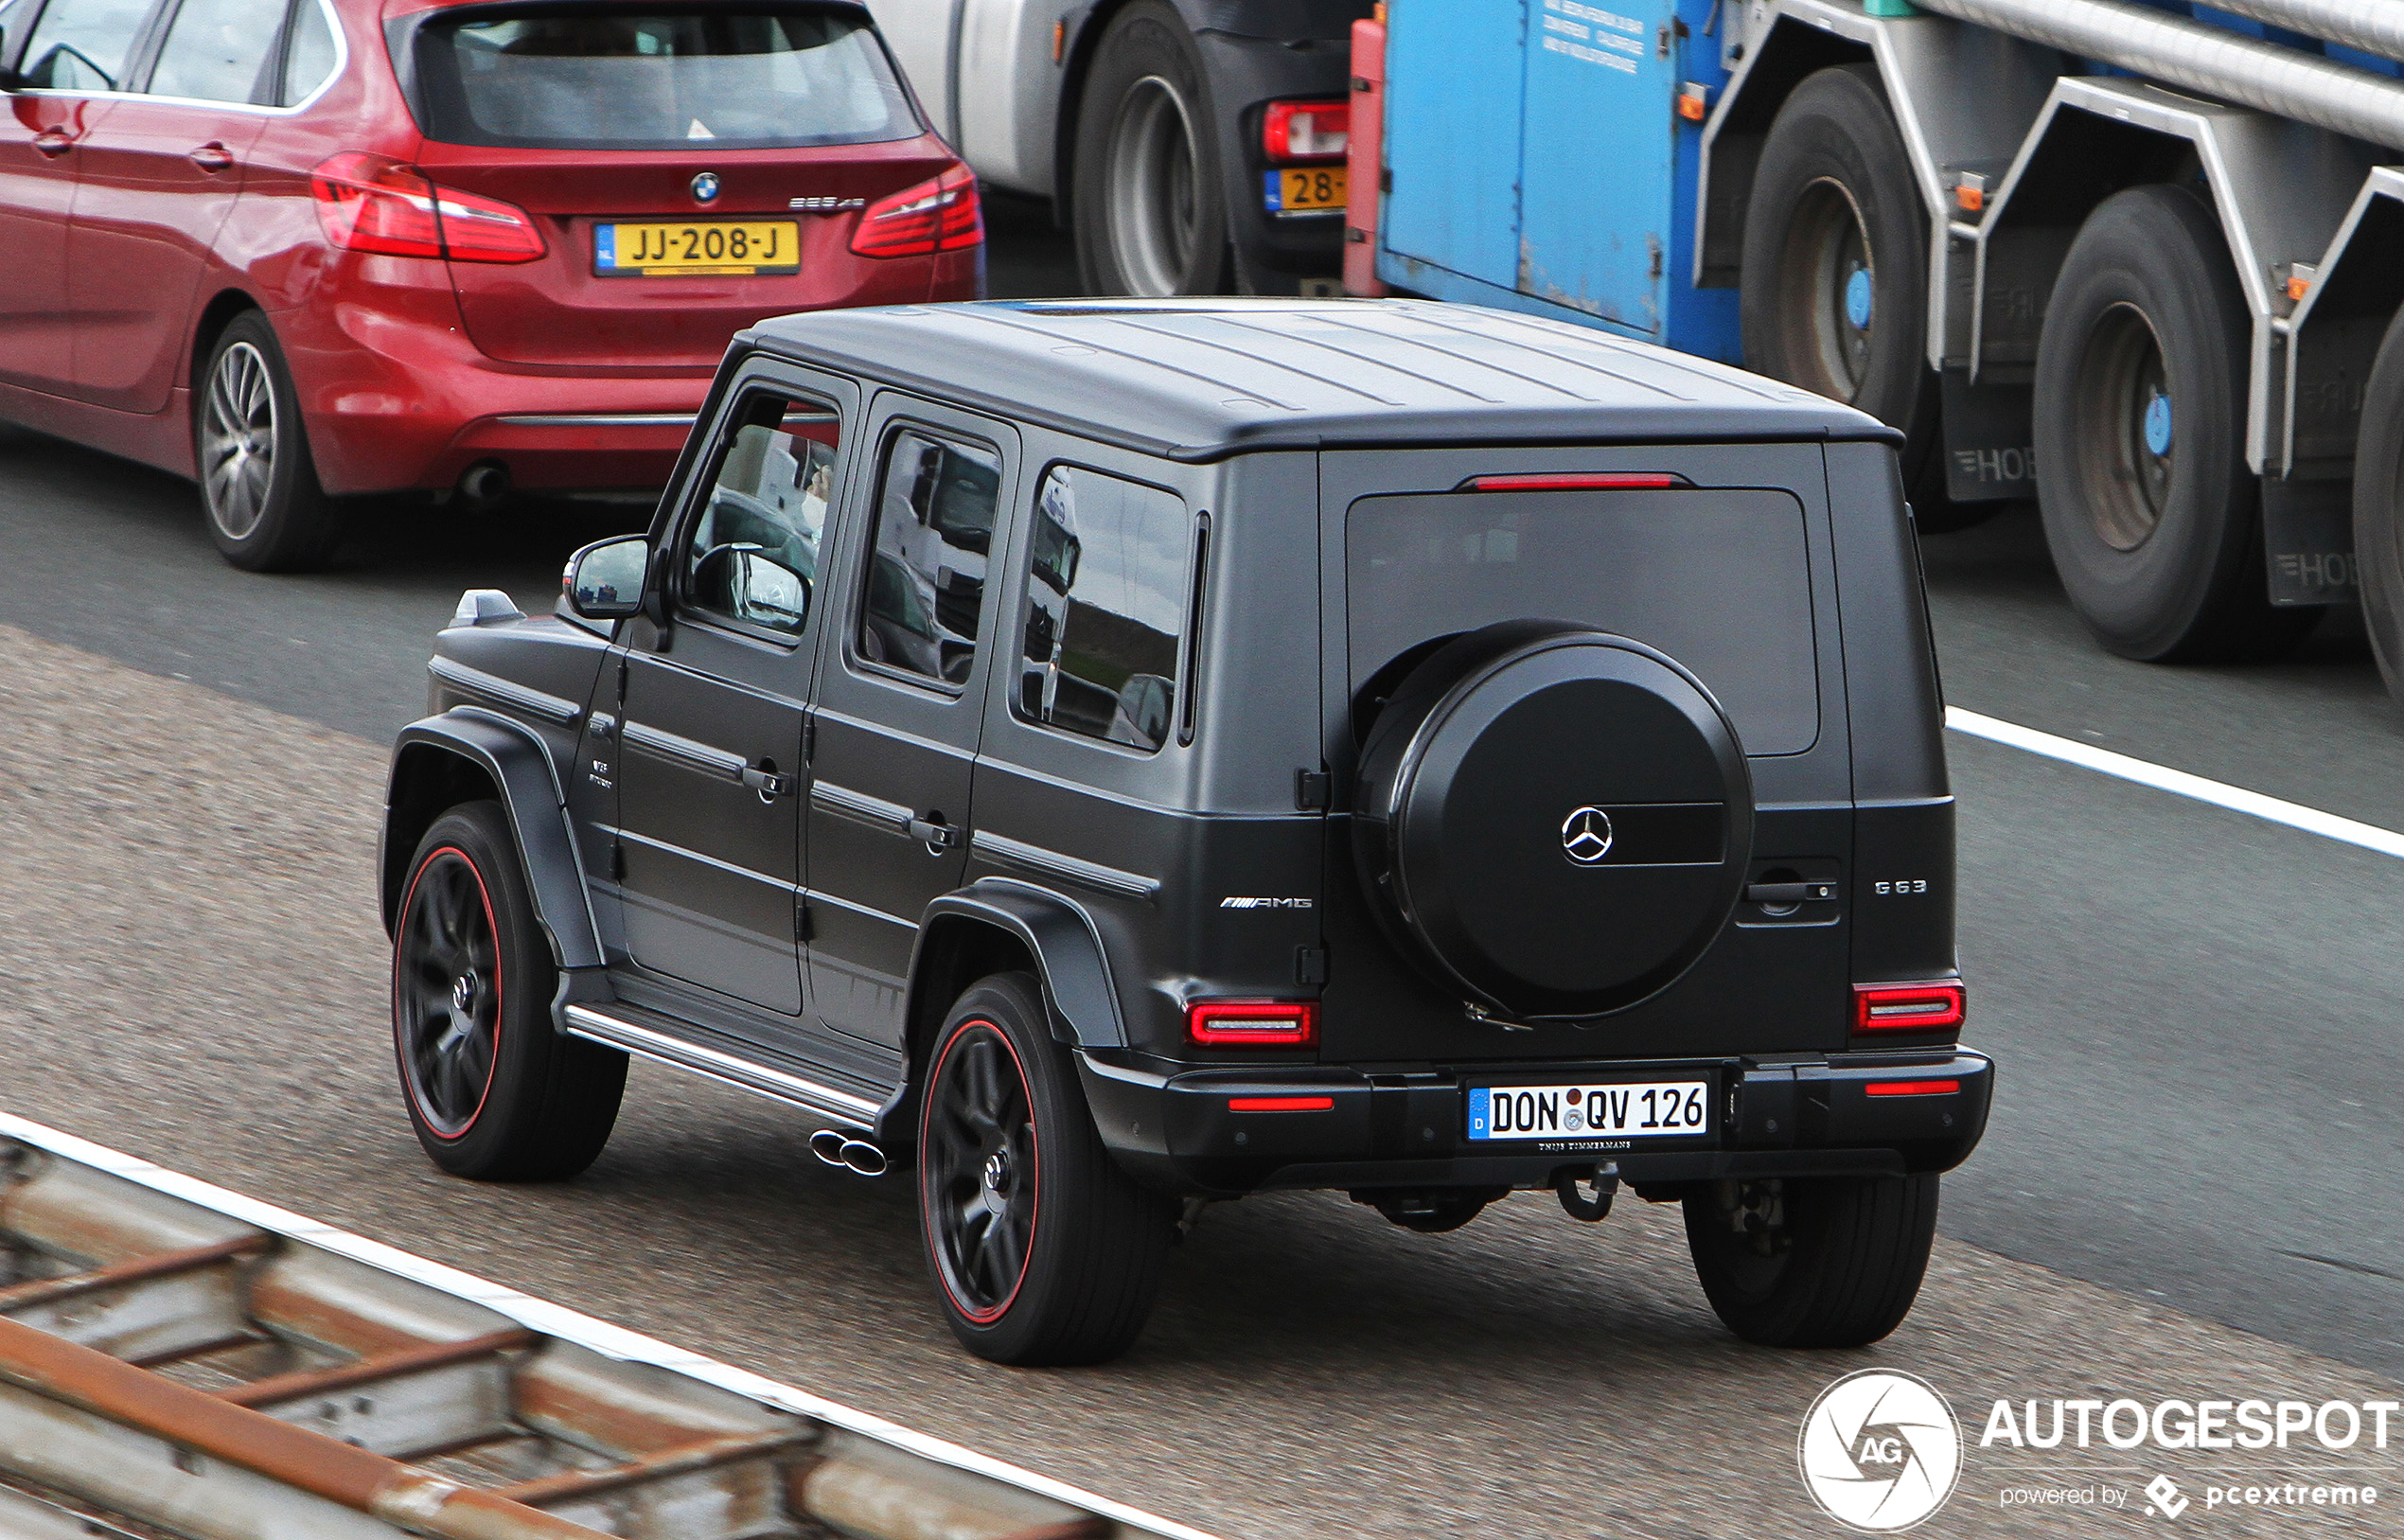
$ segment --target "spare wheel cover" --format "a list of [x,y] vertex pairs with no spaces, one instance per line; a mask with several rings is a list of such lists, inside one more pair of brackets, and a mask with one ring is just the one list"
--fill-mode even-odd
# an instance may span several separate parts
[[[1523,624],[1493,628],[1499,652],[1464,638],[1473,664],[1412,723],[1380,719],[1364,757],[1365,865],[1412,947],[1480,1003],[1512,1018],[1588,1018],[1626,1008],[1670,985],[1706,950],[1726,924],[1745,879],[1754,811],[1748,767],[1730,721],[1702,681],[1664,654],[1629,639],[1563,625],[1537,629]],[[1458,668],[1461,653],[1450,646],[1423,666]],[[1399,708],[1417,694],[1406,685],[1393,699]]]

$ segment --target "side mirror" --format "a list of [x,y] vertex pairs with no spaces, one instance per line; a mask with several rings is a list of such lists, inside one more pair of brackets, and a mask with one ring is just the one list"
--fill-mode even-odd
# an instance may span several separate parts
[[618,537],[592,544],[573,555],[563,574],[561,604],[576,617],[592,621],[616,621],[641,612],[650,560],[650,548],[647,537]]

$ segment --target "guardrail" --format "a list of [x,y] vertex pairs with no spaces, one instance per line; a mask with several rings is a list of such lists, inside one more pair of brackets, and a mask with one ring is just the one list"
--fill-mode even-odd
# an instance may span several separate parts
[[1210,1540],[1209,1536],[776,1383],[47,1128],[0,1114],[0,1532],[47,1537],[156,1534],[197,1540],[429,1536],[438,1540],[766,1540],[839,1534],[860,1540]]

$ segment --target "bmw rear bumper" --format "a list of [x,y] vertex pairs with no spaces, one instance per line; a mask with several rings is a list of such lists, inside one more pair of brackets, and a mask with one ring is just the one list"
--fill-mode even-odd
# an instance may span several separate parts
[[[1607,1163],[1638,1189],[1714,1179],[1942,1172],[1964,1160],[1983,1135],[1992,1093],[1992,1061],[1976,1052],[1948,1048],[1793,1058],[1612,1062],[1454,1068],[1426,1073],[1374,1074],[1339,1067],[1166,1070],[1137,1055],[1080,1053],[1081,1079],[1105,1142],[1126,1168],[1149,1186],[1179,1194],[1224,1196],[1263,1190],[1402,1187],[1548,1187],[1565,1167],[1582,1173]],[[1706,1134],[1670,1139],[1547,1139],[1473,1143],[1466,1136],[1468,1087],[1488,1082],[1559,1083],[1673,1076],[1709,1078],[1715,1113]]]

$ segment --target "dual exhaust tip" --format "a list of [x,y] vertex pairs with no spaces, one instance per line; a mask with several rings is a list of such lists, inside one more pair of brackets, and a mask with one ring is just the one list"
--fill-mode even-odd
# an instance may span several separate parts
[[815,1157],[827,1165],[846,1169],[864,1177],[879,1177],[889,1169],[890,1162],[886,1152],[874,1142],[832,1129],[822,1129],[810,1136],[809,1146]]

